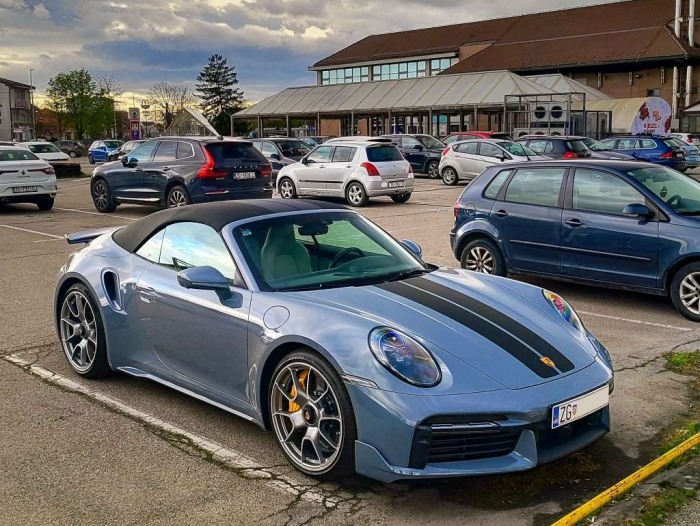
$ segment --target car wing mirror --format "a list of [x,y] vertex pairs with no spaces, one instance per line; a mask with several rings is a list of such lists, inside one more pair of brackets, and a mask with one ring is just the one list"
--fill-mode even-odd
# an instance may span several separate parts
[[625,206],[622,213],[625,217],[638,218],[648,218],[652,216],[653,212],[646,205],[638,203],[633,203]]
[[410,251],[413,255],[422,260],[423,252],[421,246],[416,242],[411,240],[405,239],[400,242],[404,248]]
[[132,168],[137,166],[138,164],[138,159],[134,158],[130,158],[127,156],[122,156],[121,159],[123,166]]
[[314,161],[305,157],[301,159],[301,163],[305,165],[311,163],[315,162]]
[[279,154],[275,153],[274,153],[270,155],[270,159],[276,160],[277,161],[281,161],[281,156]]
[[414,149],[417,151],[423,151],[424,147],[420,145],[416,145],[415,147],[414,145]]
[[215,291],[221,300],[223,301],[231,297],[231,290],[228,281],[220,271],[210,266],[199,266],[182,270],[177,275],[178,284],[187,289]]

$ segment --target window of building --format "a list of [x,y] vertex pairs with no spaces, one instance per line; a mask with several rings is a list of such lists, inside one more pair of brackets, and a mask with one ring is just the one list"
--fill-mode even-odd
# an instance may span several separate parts
[[426,61],[414,61],[410,62],[404,62],[393,64],[385,64],[373,66],[373,80],[392,80],[425,77],[426,75]]
[[647,89],[646,92],[646,96],[649,97],[660,97],[661,95],[661,90],[657,88],[653,88],[655,89]]
[[431,76],[437,75],[459,61],[457,57],[450,58],[436,59],[431,60],[430,68],[430,72]]
[[341,68],[339,69],[325,70],[321,72],[321,84],[326,85],[350,83],[365,82],[369,80],[369,69],[368,65],[363,67]]

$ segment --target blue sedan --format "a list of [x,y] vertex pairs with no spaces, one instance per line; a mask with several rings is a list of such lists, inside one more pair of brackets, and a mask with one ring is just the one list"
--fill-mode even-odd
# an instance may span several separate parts
[[680,313],[692,320],[700,322],[700,183],[676,171],[655,164],[623,161],[553,161],[497,166],[487,170],[466,188],[455,205],[455,223],[450,235],[454,255],[465,269],[504,276],[508,273],[541,275],[577,282],[671,296],[673,304]]
[[84,232],[69,236],[69,242],[89,244],[69,257],[56,288],[54,313],[64,355],[76,374],[95,379],[116,371],[160,382],[269,429],[289,462],[302,473],[322,479],[340,479],[354,472],[384,481],[522,471],[576,452],[604,436],[610,428],[609,395],[614,385],[610,356],[564,300],[551,292],[515,281],[460,270],[440,269],[422,261],[419,247],[413,242],[398,242],[367,219],[340,206],[308,201],[259,200],[196,205],[157,212],[124,228]]

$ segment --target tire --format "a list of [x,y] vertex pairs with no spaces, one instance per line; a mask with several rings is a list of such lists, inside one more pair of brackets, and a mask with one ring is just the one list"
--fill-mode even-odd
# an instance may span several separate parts
[[108,362],[106,340],[104,326],[98,306],[91,293],[83,283],[75,283],[62,296],[58,312],[59,332],[62,348],[71,368],[78,374],[86,378],[96,379],[109,376],[112,372]]
[[[310,349],[302,348],[284,357],[273,373],[268,392],[269,415],[276,442],[291,465],[305,474],[321,480],[339,480],[355,473],[354,445],[357,435],[355,420],[351,401],[344,385],[338,374],[324,358]],[[309,431],[318,430],[315,446],[306,436]],[[301,397],[292,376],[296,377],[296,384],[303,389]],[[294,412],[299,417],[293,425],[291,416]],[[314,393],[319,396],[315,400]]]
[[362,207],[366,205],[369,199],[365,190],[362,184],[358,182],[351,182],[346,189],[345,196],[346,200],[351,206],[356,207]]
[[69,155],[70,158],[77,158],[78,156],[76,152],[74,151],[69,151],[68,155]]
[[683,267],[675,274],[671,283],[669,292],[674,306],[684,317],[693,321],[700,322],[700,262],[687,264]]
[[444,184],[450,186],[454,186],[458,184],[459,178],[457,171],[451,167],[446,167],[442,172],[442,179]]
[[95,164],[95,161],[92,155],[89,154],[88,156],[88,160],[89,164]]
[[439,167],[439,161],[435,160],[430,160],[426,165],[426,170],[425,168],[426,173],[430,179],[436,179],[440,178]]
[[404,203],[408,202],[411,196],[411,192],[407,192],[407,193],[391,195],[391,199],[396,203]]
[[103,213],[109,213],[114,211],[116,207],[113,196],[108,184],[105,180],[100,178],[96,180],[92,186],[91,193],[94,205],[97,211]]
[[503,257],[500,250],[491,240],[484,238],[478,238],[468,243],[462,251],[460,259],[461,268],[487,274],[502,276],[506,276],[507,272],[507,268]]
[[169,189],[166,198],[166,204],[167,208],[173,208],[177,207],[184,206],[191,204],[191,200],[189,195],[185,187],[181,185],[175,185]]
[[296,199],[298,196],[296,188],[292,180],[287,177],[285,177],[280,180],[278,184],[278,188],[280,196],[284,199]]
[[54,205],[55,199],[53,198],[49,198],[36,202],[38,203],[36,203],[40,211],[48,211],[52,209]]

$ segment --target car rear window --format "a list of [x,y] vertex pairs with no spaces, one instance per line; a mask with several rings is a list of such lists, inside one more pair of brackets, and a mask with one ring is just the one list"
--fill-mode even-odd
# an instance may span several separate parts
[[208,144],[204,147],[212,156],[217,165],[228,165],[242,163],[261,163],[266,164],[268,160],[251,144],[244,143],[244,144],[221,142]]
[[403,156],[396,146],[390,145],[384,145],[380,146],[367,147],[367,157],[370,162],[384,162],[405,160]]
[[676,141],[678,140],[670,139],[663,139],[664,144],[669,147],[673,149],[678,149],[682,147],[682,145],[679,145]]
[[567,147],[568,149],[578,153],[587,151],[588,149],[584,142],[580,140],[568,140],[566,141]]
[[8,161],[31,160],[38,160],[39,158],[29,151],[24,149],[13,149],[11,150],[0,150],[0,161]]

